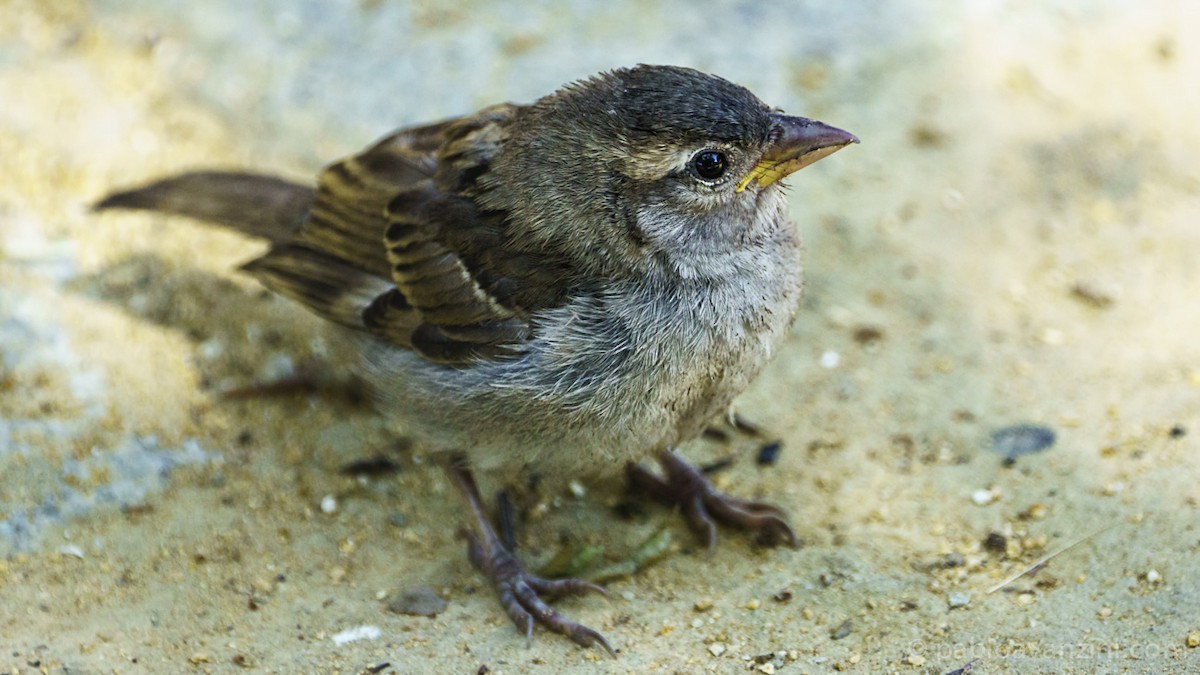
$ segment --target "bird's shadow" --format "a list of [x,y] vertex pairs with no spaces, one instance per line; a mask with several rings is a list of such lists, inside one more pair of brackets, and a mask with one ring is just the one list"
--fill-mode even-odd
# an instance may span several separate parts
[[200,386],[205,389],[252,385],[271,374],[269,364],[288,360],[302,368],[320,372],[320,377],[349,377],[319,356],[320,346],[314,347],[314,339],[320,341],[323,328],[318,321],[264,289],[237,282],[233,277],[237,272],[221,275],[147,253],[137,253],[94,273],[78,277],[67,286],[74,293],[115,306],[141,321],[184,335],[194,346],[193,363],[199,373]]

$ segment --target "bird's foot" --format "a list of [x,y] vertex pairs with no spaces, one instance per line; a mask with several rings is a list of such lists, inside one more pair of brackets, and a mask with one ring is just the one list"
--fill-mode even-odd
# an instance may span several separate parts
[[785,519],[785,513],[777,507],[767,503],[745,500],[722,493],[713,487],[705,475],[671,450],[665,450],[658,457],[666,477],[660,477],[636,464],[628,467],[629,482],[633,488],[669,505],[679,505],[692,529],[702,536],[711,551],[715,546],[718,522],[734,528],[758,533],[760,541],[771,546],[783,542],[794,549],[799,541]]
[[543,598],[592,593],[606,594],[601,587],[581,579],[547,579],[529,573],[499,536],[486,514],[477,486],[467,466],[465,456],[456,455],[446,467],[449,475],[467,502],[474,517],[475,529],[466,531],[468,554],[472,564],[486,576],[494,587],[503,608],[515,625],[525,633],[527,641],[531,639],[535,622],[562,634],[583,647],[599,645],[615,658],[616,652],[607,640],[596,630],[567,619],[548,605]]
[[515,625],[525,633],[527,640],[531,639],[535,622],[562,634],[583,647],[599,645],[615,658],[615,651],[603,635],[591,628],[567,619],[548,605],[543,598],[605,592],[601,587],[581,579],[547,579],[528,573],[516,557],[503,546],[493,546],[489,552],[476,534],[467,532],[468,552],[472,564],[489,579],[496,591],[503,608]]

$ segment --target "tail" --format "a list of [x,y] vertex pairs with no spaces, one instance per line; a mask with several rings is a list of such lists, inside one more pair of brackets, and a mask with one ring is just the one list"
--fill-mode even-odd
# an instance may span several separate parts
[[185,216],[222,225],[252,236],[264,238],[274,243],[283,243],[291,240],[306,218],[316,197],[314,189],[269,176],[231,172],[193,172],[161,180],[133,190],[111,194],[94,205],[96,211],[117,208],[152,211]]

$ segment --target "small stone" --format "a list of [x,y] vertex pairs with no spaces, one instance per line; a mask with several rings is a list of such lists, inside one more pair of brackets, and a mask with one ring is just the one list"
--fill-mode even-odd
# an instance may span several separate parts
[[1157,584],[1162,581],[1162,577],[1160,573],[1156,570],[1152,568],[1146,572],[1145,577],[1146,581],[1151,584]]
[[1057,434],[1054,430],[1046,426],[1033,424],[1018,424],[994,431],[991,438],[993,451],[1003,456],[1007,462],[1012,462],[1021,456],[1041,452],[1051,447],[1056,441]]
[[1071,287],[1071,294],[1075,299],[1100,309],[1109,307],[1116,301],[1119,290],[1114,287],[1107,287],[1093,281],[1079,280]]
[[726,650],[726,646],[722,643],[718,642],[714,642],[708,646],[708,651],[715,657],[720,657]]
[[577,480],[571,480],[568,485],[568,488],[572,495],[577,499],[581,499],[586,496],[586,488]]
[[745,608],[752,611],[757,609],[762,605],[758,599],[752,599],[745,604]]
[[353,642],[363,640],[372,640],[376,639],[382,635],[382,630],[376,626],[368,625],[362,625],[338,632],[330,637],[334,644],[339,646]]
[[986,506],[995,502],[999,497],[998,492],[992,489],[978,489],[971,493],[971,501],[978,506]]
[[840,364],[840,356],[838,352],[832,350],[828,350],[823,352],[819,360],[821,367],[828,369],[834,369]]
[[949,608],[954,609],[967,606],[971,602],[971,597],[970,593],[960,592],[949,593],[948,600],[948,604]]
[[696,601],[693,606],[693,609],[698,612],[703,612],[707,611],[713,607],[713,600],[710,598],[703,598]]
[[346,578],[348,571],[344,566],[336,565],[330,569],[328,574],[331,582],[335,584],[339,584]]
[[1112,616],[1113,612],[1113,608],[1109,606],[1104,606],[1098,611],[1097,616],[1102,619],[1106,619]]
[[321,499],[320,506],[321,511],[326,514],[331,514],[336,512],[338,507],[338,503],[335,497],[331,495],[327,495]]
[[211,657],[207,654],[201,652],[197,652],[192,655],[189,659],[190,663],[197,664],[207,663],[211,661]]
[[874,326],[860,326],[853,331],[853,339],[858,343],[864,345],[872,345],[882,340],[884,336],[884,332],[881,328]]
[[398,591],[387,603],[387,610],[398,614],[431,617],[436,616],[446,609],[448,603],[429,585],[419,585]]
[[294,362],[290,355],[282,353],[275,353],[268,356],[260,371],[260,381],[267,382],[272,382],[290,379],[296,375],[296,367]]
[[920,667],[924,666],[926,662],[926,658],[919,654],[914,653],[910,653],[907,657],[906,662],[910,665],[916,667]]
[[83,560],[85,557],[84,551],[78,545],[72,544],[67,544],[57,548],[56,551],[59,555],[74,557]]
[[1186,646],[1190,648],[1195,648],[1200,647],[1200,630],[1199,630],[1188,633],[1186,637]]
[[757,669],[761,672],[769,675],[773,675],[776,671],[774,664],[770,662],[765,662],[767,663],[760,664]]
[[759,449],[756,462],[760,466],[768,466],[776,464],[783,445],[778,441],[763,444]]
[[1039,521],[1044,519],[1048,513],[1048,509],[1046,505],[1042,503],[1033,503],[1025,510],[1018,514],[1018,519],[1023,520],[1032,520]]
[[840,640],[850,635],[853,629],[851,619],[846,619],[837,627],[831,631],[830,636],[832,640]]
[[992,532],[987,535],[982,545],[986,550],[1003,553],[1007,550],[1008,542],[1007,538],[1002,534],[998,532]]

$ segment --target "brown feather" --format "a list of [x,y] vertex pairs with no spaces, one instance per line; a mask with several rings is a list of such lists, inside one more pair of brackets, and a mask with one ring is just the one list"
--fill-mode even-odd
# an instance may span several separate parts
[[481,209],[478,198],[490,188],[480,181],[508,137],[509,126],[522,108],[505,103],[471,115],[393,133],[359,153],[328,166],[320,173],[316,191],[268,177],[216,172],[189,174],[104,199],[97,208],[135,208],[170,212],[220,223],[274,242],[269,252],[243,267],[268,287],[343,325],[362,330],[398,346],[411,348],[432,361],[452,364],[513,355],[531,335],[530,314],[566,301],[568,269],[543,251],[520,250],[506,234],[507,212]]
[[313,205],[315,196],[311,188],[274,177],[245,173],[209,171],[187,173],[161,180],[137,189],[111,194],[93,206],[97,211],[118,208],[162,212],[217,223],[251,236],[260,237],[273,242],[284,242],[293,238]]

